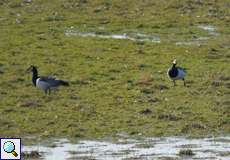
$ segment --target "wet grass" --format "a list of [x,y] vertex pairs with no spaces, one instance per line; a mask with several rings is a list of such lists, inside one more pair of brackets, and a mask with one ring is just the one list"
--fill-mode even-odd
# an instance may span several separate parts
[[30,159],[37,160],[42,158],[42,155],[37,151],[32,151],[30,152],[22,152],[22,155],[20,155],[24,158],[23,159],[27,160],[25,159]]
[[179,151],[179,155],[182,156],[191,156],[195,155],[191,149],[183,149]]
[[[118,133],[125,132],[131,135],[160,136],[180,135],[195,136],[201,136],[213,134],[226,134],[230,132],[229,103],[230,84],[229,61],[229,1],[179,1],[175,0],[165,1],[125,1],[83,0],[41,1],[5,0],[0,2],[0,74],[1,78],[0,85],[0,133],[1,137],[37,135],[44,137],[95,138],[110,136],[114,136]],[[45,96],[42,92],[32,86],[30,74],[24,72],[31,63],[37,66],[41,75],[55,75],[60,78],[70,81],[70,87],[60,89],[49,96]],[[141,33],[160,36],[161,43],[132,41],[125,39],[102,39],[95,37],[66,36],[65,32],[73,26],[77,31],[86,32],[95,32],[116,34],[121,33]],[[171,59],[177,57],[179,64],[186,68],[188,73],[187,77],[188,87],[183,87],[183,83],[178,81],[176,87],[167,79],[166,72],[171,63]],[[200,45],[176,45],[176,42],[189,41],[200,37],[209,37],[202,43],[195,41]],[[218,35],[210,35],[209,31],[197,27],[201,25],[213,25]]]

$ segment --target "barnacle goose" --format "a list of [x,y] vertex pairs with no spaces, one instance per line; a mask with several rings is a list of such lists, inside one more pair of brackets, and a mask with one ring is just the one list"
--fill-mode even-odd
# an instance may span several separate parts
[[54,77],[48,76],[38,76],[38,72],[37,67],[36,67],[32,65],[26,70],[32,72],[32,82],[34,86],[38,88],[43,90],[47,95],[47,93],[49,94],[51,93],[51,89],[57,88],[57,87],[62,85],[64,86],[68,86],[69,84],[68,82],[61,80],[55,79]]
[[171,68],[169,68],[167,73],[170,79],[173,81],[175,87],[176,83],[174,82],[177,80],[183,80],[184,84],[185,87],[186,85],[185,78],[184,78],[186,74],[186,72],[184,68],[179,67],[175,66],[177,65],[177,62],[175,58],[173,61],[173,64]]

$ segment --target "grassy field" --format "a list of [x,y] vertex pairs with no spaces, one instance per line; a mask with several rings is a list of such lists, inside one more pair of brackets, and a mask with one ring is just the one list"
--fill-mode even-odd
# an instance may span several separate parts
[[[230,3],[226,0],[140,0],[7,0],[0,0],[0,101],[0,137],[40,136],[44,137],[97,138],[111,136],[124,132],[133,136],[141,135],[146,136],[169,136],[174,135],[201,136],[230,134],[230,32],[229,28],[230,20]],[[31,75],[25,71],[32,64],[38,66],[40,75],[54,75],[62,79],[70,81],[70,87],[62,88],[48,96],[32,86]],[[75,32],[84,34],[93,33],[100,35],[125,34],[135,34],[154,35],[160,37],[160,43],[139,40],[119,39],[72,35],[66,36],[67,31]],[[182,81],[178,81],[176,86],[168,79],[166,72],[174,58],[177,58],[179,64],[187,69],[188,74],[186,78],[188,86],[184,87]]]

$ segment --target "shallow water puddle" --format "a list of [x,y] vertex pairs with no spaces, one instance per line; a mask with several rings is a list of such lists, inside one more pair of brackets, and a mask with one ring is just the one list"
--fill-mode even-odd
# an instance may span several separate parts
[[202,24],[204,25],[199,25],[198,28],[199,28],[212,32],[210,31],[215,31],[216,28],[214,26],[210,25],[206,25]]
[[[131,33],[127,33],[115,34],[103,32],[81,32],[71,27],[71,28],[66,30],[65,33],[66,36],[88,37],[98,38],[109,39],[123,39],[140,42],[144,42],[146,41],[148,42],[161,43],[161,39],[159,34],[155,34],[136,33],[135,32]],[[217,36],[220,34],[216,32],[216,27],[211,25],[208,25],[202,24],[195,27],[207,31],[209,35],[208,37],[196,37],[192,39],[187,39],[180,41],[175,42],[171,41],[177,45],[194,45],[199,46],[208,40],[209,40],[210,36]],[[179,37],[175,37],[172,39],[176,39]]]
[[89,159],[99,159],[110,160],[114,159],[118,160],[139,158],[142,159],[161,159],[167,157],[172,159],[176,159],[181,158],[178,154],[180,150],[185,149],[191,149],[195,155],[193,156],[184,157],[181,159],[209,159],[228,160],[230,156],[230,137],[202,138],[204,139],[192,139],[181,137],[166,137],[162,138],[156,138],[134,139],[120,139],[114,142],[108,141],[103,141],[81,140],[75,144],[69,143],[69,141],[65,139],[56,140],[56,141],[52,143],[54,147],[48,147],[44,145],[23,146],[22,150],[27,152],[34,151],[40,151],[43,155],[44,159],[53,159],[57,160],[62,159],[76,159],[80,158]]
[[204,24],[196,26],[201,29],[205,30],[211,35],[216,36],[220,34],[216,32],[216,27],[212,25],[209,25]]
[[209,35],[208,37],[198,37],[191,39],[187,40],[179,41],[174,44],[179,45],[194,45],[199,46],[203,44],[205,44],[203,43],[210,39],[210,37],[217,36],[220,34],[216,32],[216,27],[211,25],[207,25],[203,24],[204,25],[198,25],[197,28],[207,31]]
[[189,40],[179,41],[174,44],[178,45],[194,45],[199,46],[209,39],[208,37],[197,37],[199,38],[195,38],[191,40]]
[[133,41],[149,41],[151,42],[160,43],[160,37],[156,35],[150,35],[139,33],[130,33],[114,34],[104,33],[88,32],[80,32],[76,30],[66,30],[65,35],[67,36],[71,36],[88,37],[92,37],[108,39],[125,39]]

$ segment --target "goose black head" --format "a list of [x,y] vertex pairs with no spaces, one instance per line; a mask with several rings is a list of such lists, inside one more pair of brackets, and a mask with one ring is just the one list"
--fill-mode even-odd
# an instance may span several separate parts
[[37,67],[36,67],[32,65],[27,69],[27,72],[32,72],[32,81],[34,85],[35,87],[36,85],[36,81],[38,77],[38,74]]
[[33,65],[29,65],[31,66],[25,71],[30,72],[34,72],[32,73],[37,72],[37,67]]

